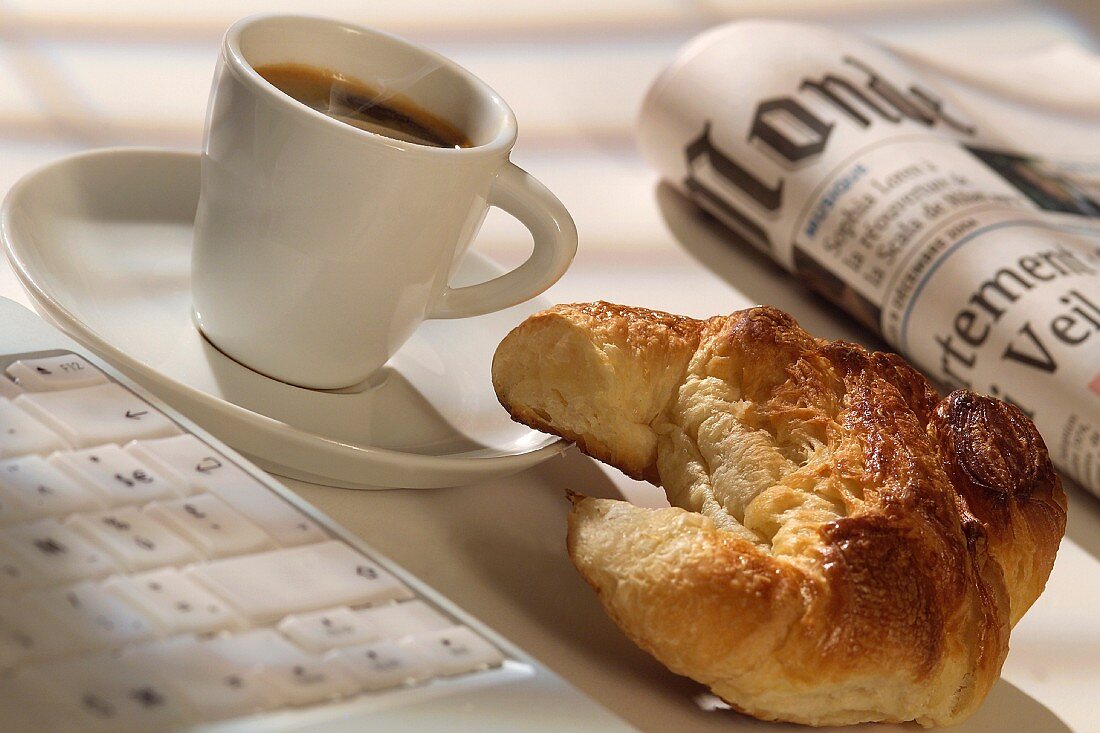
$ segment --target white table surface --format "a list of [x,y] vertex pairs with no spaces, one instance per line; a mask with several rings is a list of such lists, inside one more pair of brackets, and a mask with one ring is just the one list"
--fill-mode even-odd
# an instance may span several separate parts
[[[199,145],[206,93],[221,30],[236,17],[260,10],[303,10],[366,23],[422,41],[460,61],[499,90],[517,111],[522,133],[513,158],[558,193],[577,220],[582,244],[575,266],[548,294],[557,302],[603,299],[705,317],[761,302],[784,308],[815,334],[876,344],[872,338],[761,257],[730,247],[706,220],[658,185],[632,147],[632,120],[647,83],[685,40],[703,28],[730,18],[769,13],[816,20],[870,32],[890,40],[973,50],[1025,50],[1068,38],[1092,47],[1099,9],[1093,2],[1032,3],[991,0],[916,2],[881,0],[779,1],[567,0],[512,3],[325,0],[196,0],[187,4],[118,0],[106,4],[67,0],[0,0],[0,193],[28,171],[64,153],[106,145],[156,145],[194,149]],[[566,489],[653,506],[665,504],[660,490],[628,479],[573,451],[517,476],[468,487],[427,491],[350,491],[286,481],[307,499],[514,641],[586,693],[644,731],[787,730],[713,707],[702,686],[668,672],[619,633],[571,566],[565,552]],[[1004,675],[981,710],[958,731],[1100,731],[1100,501],[1070,485],[1070,525],[1046,593],[1015,630]],[[526,243],[518,225],[493,214],[477,247],[509,265],[523,259]],[[5,266],[0,266],[0,295],[30,304]]]

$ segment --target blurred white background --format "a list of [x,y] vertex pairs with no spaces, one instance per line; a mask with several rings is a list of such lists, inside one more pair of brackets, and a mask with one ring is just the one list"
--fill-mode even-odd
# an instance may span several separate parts
[[[575,214],[582,237],[581,265],[624,254],[659,254],[669,240],[653,201],[653,177],[633,150],[633,119],[647,84],[687,39],[709,26],[741,17],[774,16],[826,23],[900,43],[975,51],[1028,50],[1067,40],[1094,48],[1100,23],[1100,3],[1003,0],[639,0],[517,0],[506,2],[463,0],[192,0],[183,3],[160,0],[0,0],[0,194],[28,171],[60,155],[92,147],[138,145],[198,149],[208,89],[221,34],[234,19],[257,12],[303,12],[326,15],[379,28],[428,45],[457,60],[496,88],[516,110],[522,132],[513,158],[549,185]],[[523,229],[494,212],[479,240],[478,248],[508,263],[520,260],[529,246]]]

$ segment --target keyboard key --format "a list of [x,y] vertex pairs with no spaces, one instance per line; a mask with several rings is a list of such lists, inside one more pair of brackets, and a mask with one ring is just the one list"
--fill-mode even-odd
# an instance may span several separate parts
[[45,516],[59,516],[102,508],[102,503],[94,494],[36,454],[0,462],[0,518],[3,514],[4,499],[9,496],[19,501],[30,519]]
[[62,701],[78,718],[78,729],[86,731],[125,731],[129,733],[170,730],[192,720],[180,695],[154,671],[129,665],[126,660],[105,654],[90,657],[39,664],[28,668],[24,674],[29,681]]
[[217,655],[208,643],[201,642],[189,637],[178,637],[137,647],[123,657],[129,668],[169,679],[180,692],[188,706],[201,718],[207,720],[234,717],[277,707],[283,702],[270,685],[258,679],[254,665],[235,663]]
[[354,678],[340,666],[320,657],[309,654],[292,644],[272,629],[259,629],[228,638],[216,639],[204,643],[215,655],[233,664],[259,668],[257,678],[273,687],[281,697],[289,703],[301,705],[351,694],[360,689]]
[[12,363],[7,369],[7,374],[19,384],[24,390],[33,392],[54,391],[84,387],[108,383],[107,377],[97,368],[81,357],[74,354],[63,355],[21,360]]
[[210,494],[200,494],[189,498],[151,504],[143,510],[185,537],[201,551],[206,558],[214,558],[272,549],[276,546],[271,537],[250,521]]
[[418,635],[406,639],[401,644],[412,649],[425,660],[434,674],[444,676],[456,675],[500,665],[503,661],[503,657],[495,647],[467,627],[455,626],[450,628]]
[[6,548],[0,547],[0,598],[9,597],[15,592],[29,587],[35,583],[41,581],[35,568],[19,558]]
[[227,504],[262,528],[281,545],[290,546],[320,542],[329,539],[327,533],[290,504],[242,469],[192,435],[183,435],[172,438],[140,442],[130,447],[139,455],[152,455],[192,485],[195,490],[206,490],[216,495]]
[[33,523],[14,525],[0,531],[0,544],[7,548],[15,558],[33,570],[37,585],[52,584],[81,579],[101,577],[118,571],[117,565],[108,554],[69,528],[64,526],[54,519],[44,519]]
[[155,471],[116,445],[104,445],[95,448],[55,453],[49,458],[49,462],[96,491],[110,505],[142,503],[162,498],[177,498],[180,493],[179,482],[172,476]]
[[349,607],[339,607],[305,614],[291,615],[278,624],[278,629],[297,644],[310,652],[322,653],[335,648],[362,644],[383,639],[375,626],[357,616]]
[[278,629],[300,646],[315,653],[323,653],[335,648],[354,646],[380,641],[394,641],[410,635],[451,628],[454,623],[419,599],[353,611],[346,607],[289,616],[279,623]]
[[16,398],[15,404],[55,430],[74,447],[80,448],[112,443],[122,444],[134,439],[164,437],[180,433],[179,428],[161,412],[118,384],[110,383],[57,392],[26,393]]
[[329,535],[319,526],[271,490],[250,478],[242,470],[241,475],[248,478],[249,483],[242,483],[234,487],[211,486],[210,490],[227,504],[262,528],[284,547],[322,542],[329,539]]
[[432,677],[432,671],[423,658],[412,649],[389,641],[385,641],[337,650],[327,654],[326,658],[339,665],[352,674],[364,690],[376,691],[424,681]]
[[74,653],[83,649],[84,645],[76,636],[54,618],[41,603],[32,596],[26,596],[0,598],[0,668],[19,662],[41,660]]
[[174,569],[168,568],[127,577],[118,575],[105,581],[104,588],[117,595],[142,611],[168,633],[201,633],[225,629],[242,629],[246,626],[243,620],[222,601]]
[[7,487],[0,486],[0,526],[10,524],[28,519],[30,517],[30,513],[20,500],[18,496],[4,489]]
[[410,590],[394,577],[342,542],[330,541],[321,544],[273,551],[255,555],[220,560],[188,568],[189,575],[224,599],[252,621],[259,623],[272,622],[292,613],[334,606],[384,602],[412,597]]
[[379,638],[394,640],[413,635],[450,628],[454,626],[454,622],[421,600],[413,600],[404,602],[384,605],[358,610],[354,612],[361,622],[371,625],[378,631]]
[[157,634],[157,630],[145,616],[102,586],[90,581],[85,581],[73,585],[29,593],[27,597],[42,605],[50,615],[56,618],[62,627],[76,635],[84,647],[90,649],[111,648],[151,638]]
[[45,454],[68,447],[63,439],[39,421],[6,398],[0,398],[0,458],[4,458],[29,454]]
[[45,731],[52,733],[79,732],[71,719],[66,720],[65,709],[55,698],[20,676],[12,675],[0,676],[0,729],[6,733],[27,733]]
[[121,566],[128,570],[135,571],[170,565],[180,565],[199,559],[197,551],[187,542],[154,518],[133,507],[129,507],[73,516],[66,524],[109,552]]
[[194,435],[185,434],[165,438],[135,441],[128,444],[126,449],[152,465],[161,465],[171,470],[189,484],[193,492],[206,491],[211,484],[223,481],[223,476],[236,467],[219,453],[215,451]]
[[11,400],[23,393],[23,390],[10,379],[9,379],[0,374],[0,397]]

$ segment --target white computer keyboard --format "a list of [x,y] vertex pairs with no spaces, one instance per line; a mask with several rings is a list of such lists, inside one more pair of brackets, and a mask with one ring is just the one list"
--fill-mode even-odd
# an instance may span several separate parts
[[360,696],[376,696],[441,679],[492,673],[507,660],[496,645],[419,595],[381,564],[326,530],[213,446],[78,355],[63,350],[0,356],[0,670],[0,731],[157,731]]

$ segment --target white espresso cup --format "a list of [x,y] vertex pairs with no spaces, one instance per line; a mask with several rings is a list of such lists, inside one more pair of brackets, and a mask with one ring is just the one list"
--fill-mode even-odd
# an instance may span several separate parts
[[[238,21],[225,36],[211,92],[202,155],[201,193],[195,223],[192,281],[195,320],[206,337],[221,351],[258,372],[298,386],[326,389],[356,385],[385,363],[424,319],[474,316],[513,306],[544,291],[564,274],[577,250],[576,227],[562,203],[540,183],[508,159],[518,132],[515,115],[497,93],[470,73],[440,55],[384,33],[321,18],[298,16],[259,16]],[[428,147],[367,132],[323,114],[283,93],[255,72],[256,67],[290,62],[336,72],[386,94],[396,93],[463,132],[473,145],[465,148]],[[521,221],[533,233],[534,251],[520,267],[482,284],[452,289],[447,283],[491,206],[497,206]]]

